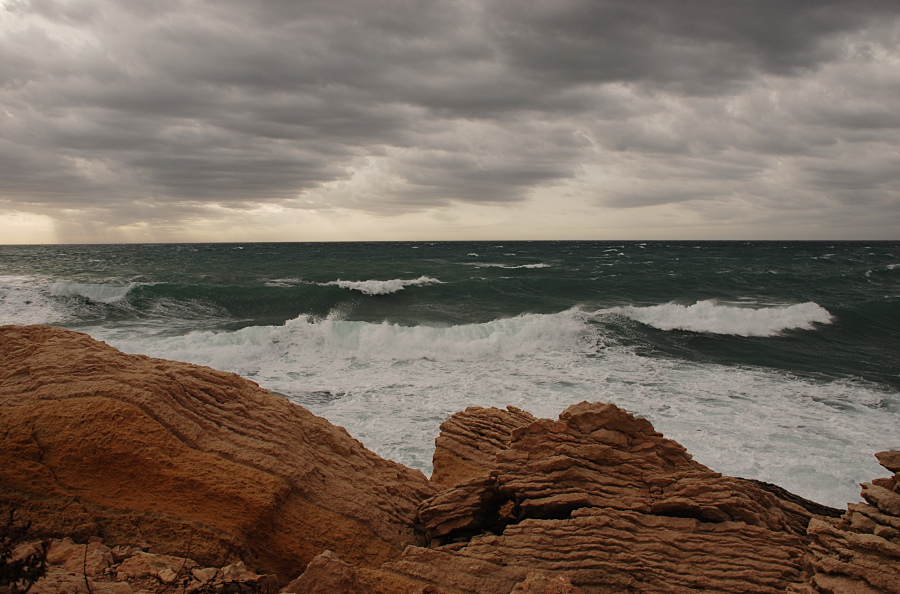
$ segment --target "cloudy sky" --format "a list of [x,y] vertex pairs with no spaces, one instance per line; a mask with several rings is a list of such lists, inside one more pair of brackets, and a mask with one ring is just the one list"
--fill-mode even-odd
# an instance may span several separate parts
[[0,0],[0,243],[162,241],[288,241],[412,239],[900,239],[900,2],[894,0],[169,0]]

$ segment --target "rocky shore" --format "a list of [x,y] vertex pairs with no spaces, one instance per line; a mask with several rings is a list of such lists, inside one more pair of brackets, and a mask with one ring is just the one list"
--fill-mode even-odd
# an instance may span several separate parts
[[[57,328],[0,326],[0,511],[29,527],[28,537],[16,545],[11,561],[46,550],[47,572],[29,590],[38,594],[90,594],[278,592],[430,593],[619,592],[900,592],[900,451],[876,454],[891,476],[863,484],[863,502],[838,511],[803,499],[773,485],[722,475],[694,461],[682,446],[656,432],[650,423],[610,404],[581,402],[563,411],[557,420],[539,419],[522,410],[470,408],[446,420],[437,439],[432,477],[375,456],[344,430],[241,377],[203,367],[122,353],[85,335]],[[25,583],[0,583],[0,594],[23,588]]]

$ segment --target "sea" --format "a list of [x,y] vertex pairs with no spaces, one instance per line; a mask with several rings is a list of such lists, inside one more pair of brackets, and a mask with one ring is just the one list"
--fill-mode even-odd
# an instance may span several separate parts
[[806,498],[838,508],[860,500],[858,483],[889,474],[872,455],[879,450],[900,449],[900,242],[489,241],[485,242],[393,242],[0,246],[0,324],[47,324],[81,331],[126,352],[195,363],[240,374],[343,427],[375,453],[430,474],[435,439],[444,420],[469,406],[519,407],[539,417],[554,418],[569,405],[583,401],[610,402],[651,421],[658,431],[684,445],[696,460],[721,473],[775,483]]

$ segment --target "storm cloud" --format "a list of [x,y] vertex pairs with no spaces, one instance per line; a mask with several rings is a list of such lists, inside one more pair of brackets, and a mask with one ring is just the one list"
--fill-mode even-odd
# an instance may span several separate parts
[[0,11],[0,209],[104,227],[164,228],[267,207],[301,211],[359,213],[382,219],[431,210],[452,218],[483,205],[516,210],[537,200],[579,205],[578,213],[678,207],[697,224],[815,225],[824,237],[850,225],[860,237],[896,237],[900,215],[900,3],[874,0],[725,2],[710,0],[628,2],[624,0],[297,1],[163,0],[146,4],[120,0],[5,0]]

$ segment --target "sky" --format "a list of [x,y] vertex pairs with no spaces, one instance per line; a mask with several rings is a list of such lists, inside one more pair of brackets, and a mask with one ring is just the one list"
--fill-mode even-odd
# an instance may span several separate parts
[[894,0],[155,0],[0,0],[0,243],[543,239],[900,239],[900,2]]

